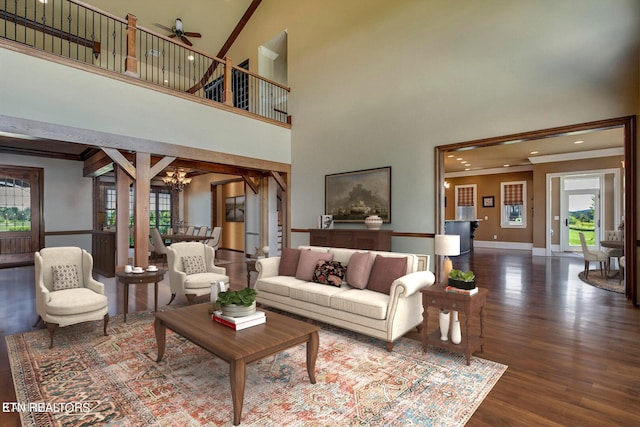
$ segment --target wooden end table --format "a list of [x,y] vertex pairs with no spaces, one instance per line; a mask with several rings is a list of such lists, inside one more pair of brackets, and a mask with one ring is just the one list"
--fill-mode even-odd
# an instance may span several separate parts
[[[466,356],[467,365],[470,365],[471,356],[473,352],[479,349],[483,352],[484,338],[484,308],[486,301],[487,289],[479,288],[478,293],[470,296],[445,292],[445,286],[441,284],[436,284],[432,286],[421,290],[423,302],[423,327],[422,331],[423,351],[427,353],[428,345],[431,341],[432,345],[452,351],[462,353]],[[465,325],[460,344],[454,344],[450,341],[444,341],[440,340],[440,335],[439,326],[437,331],[429,333],[428,324],[428,310],[431,306],[439,310],[449,310],[464,314],[465,320]],[[471,334],[471,316],[479,311],[480,331],[479,335]]]
[[[208,311],[211,303],[204,303],[167,311],[155,313],[155,332],[158,349],[157,363],[161,361],[165,352],[167,328],[229,363],[231,391],[233,407],[233,425],[240,424],[245,389],[246,365],[299,344],[306,343],[306,359],[307,371],[311,383],[316,384],[315,367],[319,344],[318,326],[275,313],[266,312],[266,323],[237,331],[213,321]],[[274,389],[274,394],[279,391]]]
[[158,282],[162,281],[167,270],[159,269],[156,271],[145,271],[141,273],[127,273],[123,271],[117,271],[116,274],[118,281],[124,285],[124,320],[125,324],[128,311],[129,289],[129,284],[143,284],[154,283],[154,311],[157,311],[158,295]]

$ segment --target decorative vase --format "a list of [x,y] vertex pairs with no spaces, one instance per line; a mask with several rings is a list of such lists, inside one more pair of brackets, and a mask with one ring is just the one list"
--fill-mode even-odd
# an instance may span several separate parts
[[231,317],[241,317],[249,315],[255,313],[256,309],[256,303],[255,300],[251,306],[241,306],[234,304],[223,305],[221,308],[223,315]]
[[441,337],[439,338],[443,341],[448,341],[448,334],[450,322],[450,312],[448,311],[440,311],[439,316],[439,324]]
[[461,340],[461,328],[460,323],[458,317],[458,312],[456,311],[452,311],[451,324],[451,342],[454,344],[460,344]]
[[379,230],[383,222],[383,220],[377,215],[372,215],[367,217],[364,221],[365,224],[368,229],[375,230]]

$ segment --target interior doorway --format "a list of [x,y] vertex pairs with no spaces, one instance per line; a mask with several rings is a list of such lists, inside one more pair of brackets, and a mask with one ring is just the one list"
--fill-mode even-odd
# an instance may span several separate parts
[[581,252],[580,232],[584,234],[587,245],[590,249],[598,248],[601,234],[600,207],[601,202],[600,191],[601,176],[594,177],[583,177],[567,178],[562,180],[563,189],[562,206],[561,206],[563,221],[561,240],[562,252]]

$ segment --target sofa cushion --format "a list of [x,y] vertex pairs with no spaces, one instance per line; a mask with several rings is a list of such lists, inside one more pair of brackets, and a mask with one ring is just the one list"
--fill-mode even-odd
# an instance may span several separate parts
[[407,261],[406,257],[384,257],[376,254],[367,285],[367,289],[389,295],[392,282],[405,275],[407,270]]
[[314,251],[301,251],[299,260],[295,275],[296,279],[304,280],[310,282],[312,281],[313,276],[315,269],[318,260],[329,261],[333,261],[333,254],[327,253],[322,253]]
[[262,278],[257,280],[254,287],[258,293],[259,296],[261,292],[270,293],[287,297],[290,296],[290,288],[301,285],[305,285],[308,283],[291,276],[273,276],[271,277]]
[[375,257],[370,252],[356,252],[351,257],[347,267],[346,280],[349,285],[355,288],[364,289],[367,285]]
[[298,263],[300,257],[301,249],[286,248],[282,248],[279,266],[279,270],[278,274],[281,276],[295,276]]
[[384,294],[366,289],[362,290],[358,289],[350,289],[332,296],[330,304],[332,308],[350,313],[361,315],[369,318],[382,320],[386,318],[387,310],[390,297]]
[[311,281],[322,284],[326,284],[339,287],[343,284],[346,270],[340,261],[325,261],[319,260],[316,265],[316,268]]
[[203,256],[197,255],[188,255],[186,256],[182,256],[182,260],[184,271],[187,275],[190,275],[200,273],[205,273],[206,269]]
[[316,305],[328,307],[330,306],[330,300],[334,295],[344,291],[342,288],[309,282],[299,286],[294,286],[290,287],[289,292],[292,299],[308,302]]
[[53,291],[76,288],[80,287],[78,275],[78,267],[74,264],[70,264],[66,265],[57,265],[51,266],[53,282]]
[[71,289],[66,289],[50,293],[50,299],[47,305],[47,314],[60,316],[75,315],[92,312],[107,307],[108,300],[106,296],[95,292],[87,288],[75,288]]
[[189,275],[185,278],[184,285],[185,289],[195,289],[210,288],[212,280],[217,282],[224,281],[225,283],[229,283],[229,279],[228,276],[216,273],[210,272],[203,272]]

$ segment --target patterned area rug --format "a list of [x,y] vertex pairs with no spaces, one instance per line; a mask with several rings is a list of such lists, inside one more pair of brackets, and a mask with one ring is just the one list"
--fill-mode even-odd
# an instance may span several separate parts
[[[128,315],[127,324],[123,324],[121,316],[115,316],[110,323],[110,337],[101,336],[101,321],[60,328],[56,336],[54,349],[48,350],[48,335],[45,329],[6,337],[7,345],[18,403],[32,406],[35,411],[21,413],[22,426],[79,426],[83,425],[154,426],[209,426],[232,425],[232,408],[227,364],[167,329],[167,349],[162,363],[154,362],[157,355],[152,313],[136,313]],[[463,426],[508,367],[475,356],[467,367],[464,356],[432,349],[425,355],[419,342],[405,338],[398,340],[392,353],[385,351],[383,342],[327,325],[321,325],[319,353],[316,368],[316,385],[310,384],[306,371],[306,352],[304,344],[248,365],[242,421],[243,426],[380,426]]]
[[585,278],[584,271],[580,272],[578,276],[580,280],[592,286],[609,291],[624,294],[625,292],[625,285],[624,281],[621,282],[619,278],[620,270],[611,270],[606,278],[602,276],[599,269],[597,270],[589,270],[588,278]]

